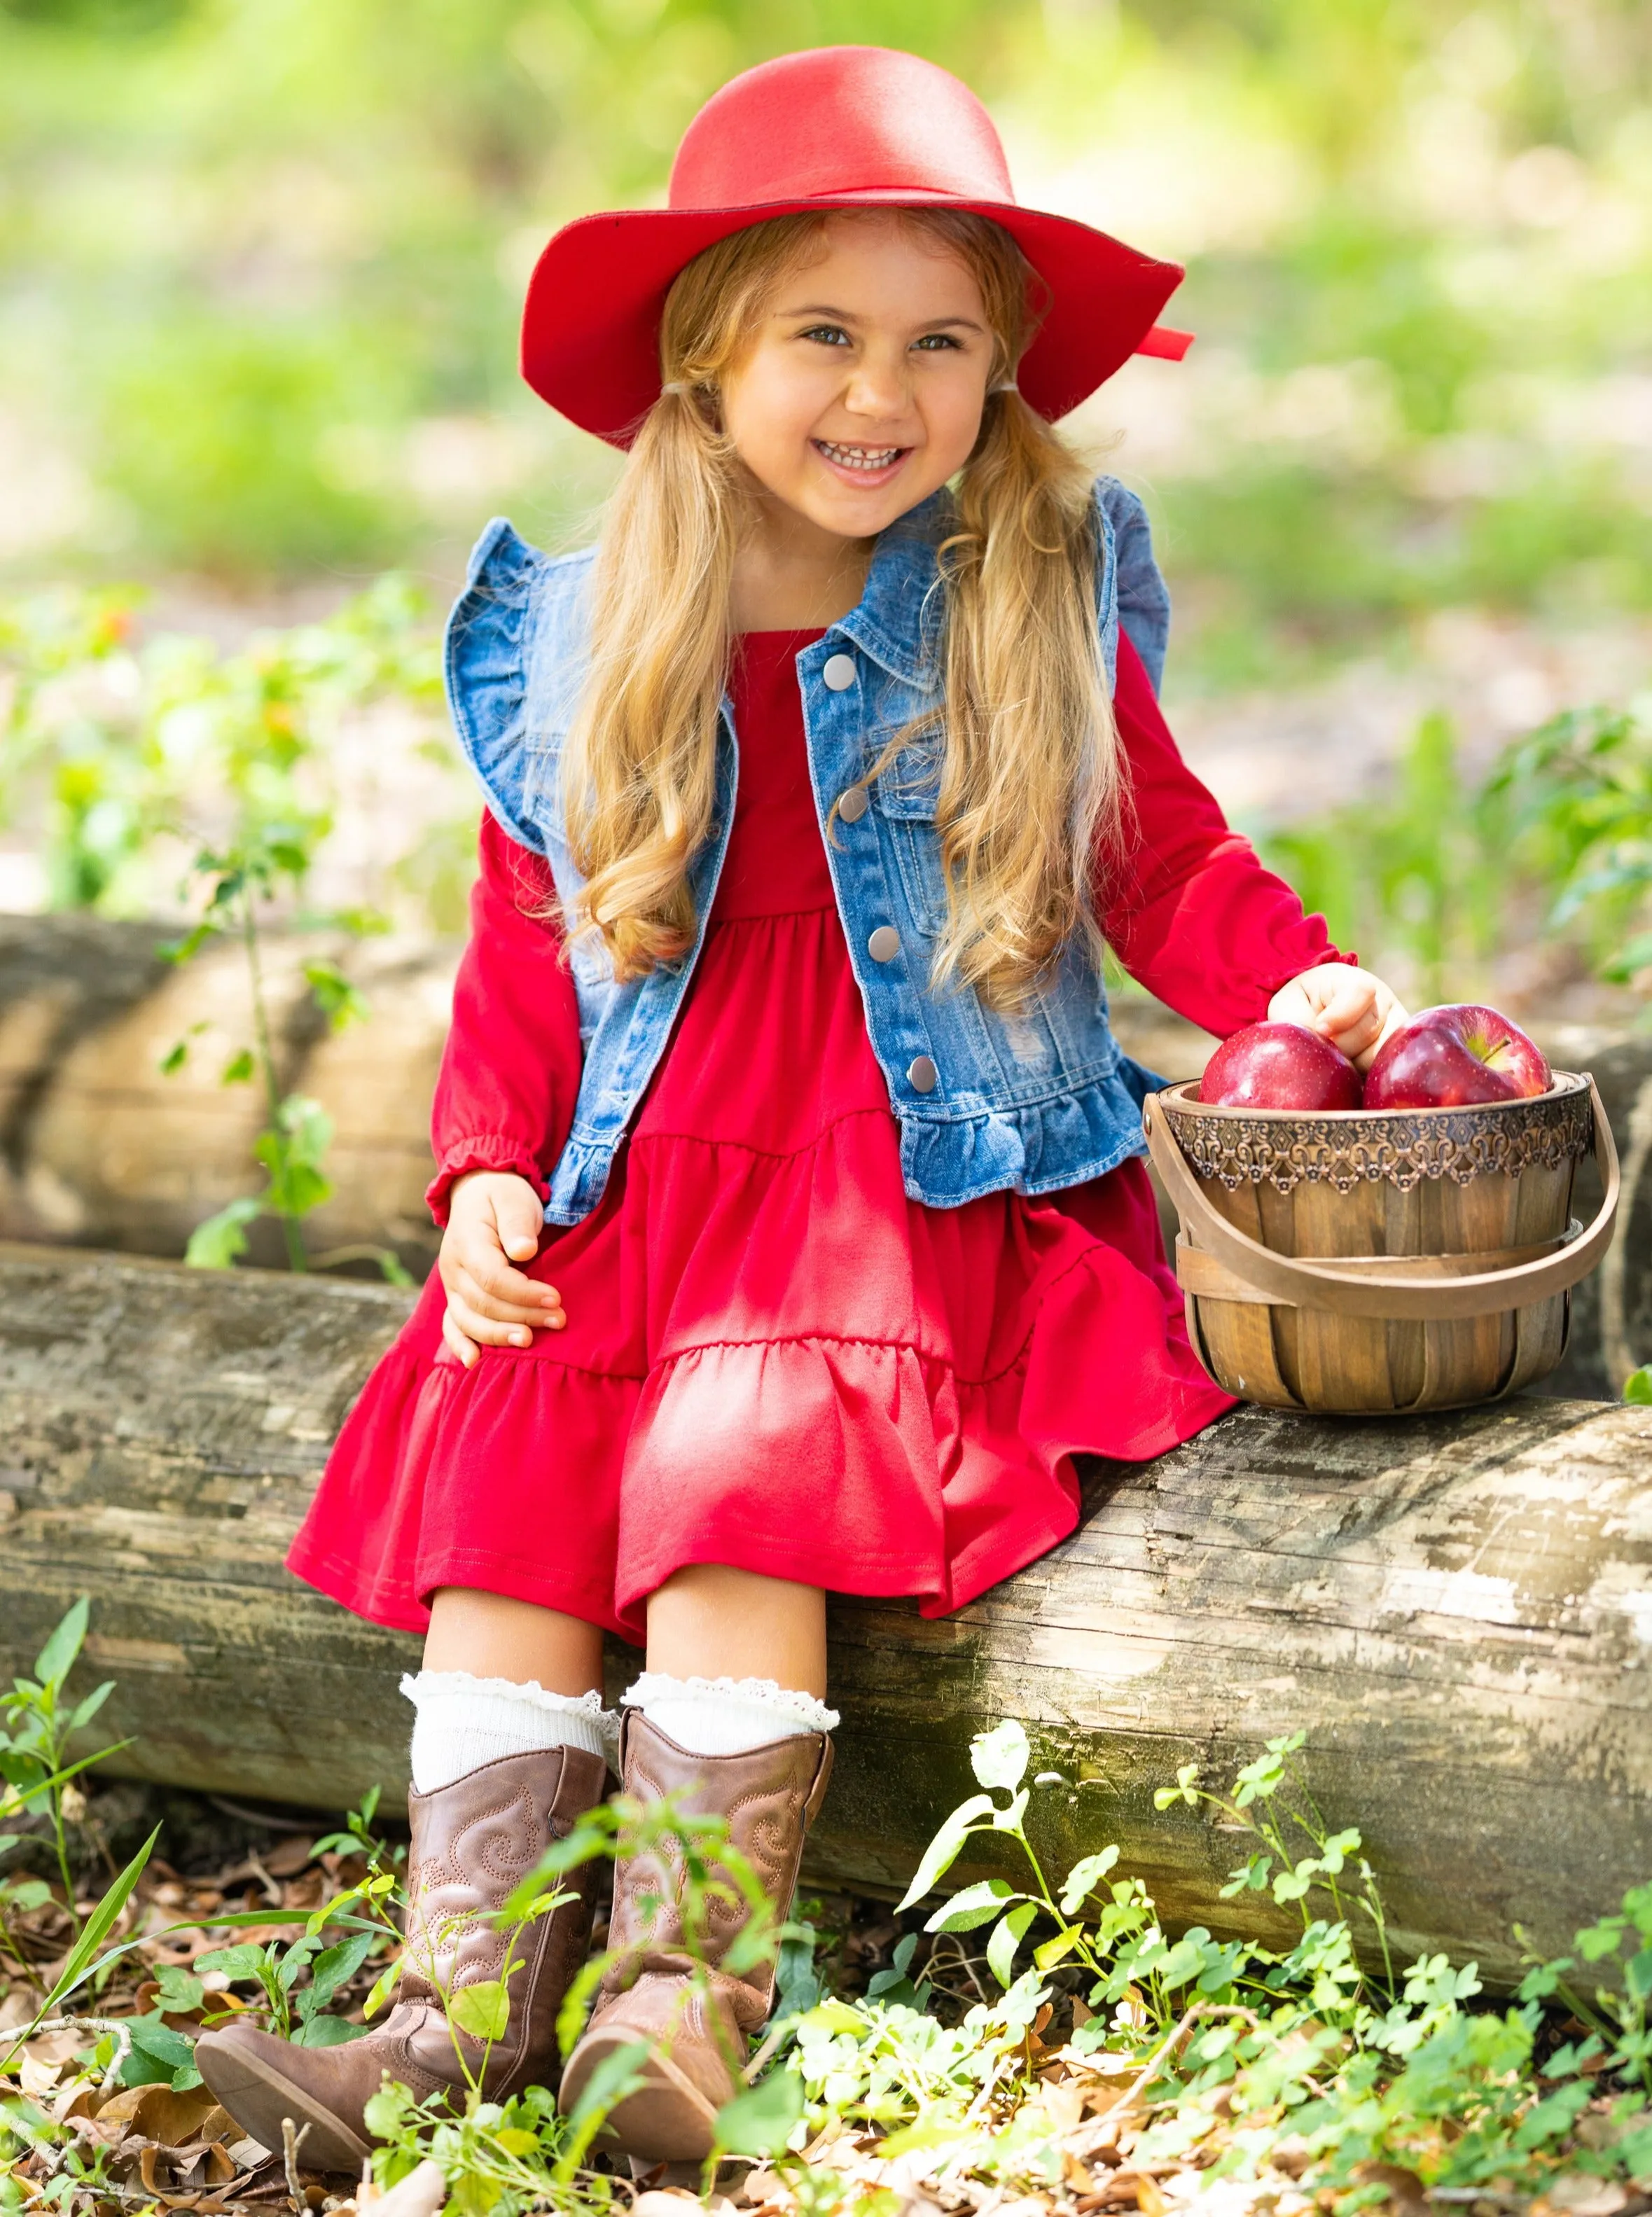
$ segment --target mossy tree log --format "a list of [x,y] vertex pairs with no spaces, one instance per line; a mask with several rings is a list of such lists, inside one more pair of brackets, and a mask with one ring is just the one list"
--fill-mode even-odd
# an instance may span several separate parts
[[[1446,1947],[1507,1976],[1515,1921],[1555,1946],[1652,1868],[1652,1411],[1537,1399],[1428,1419],[1338,1423],[1245,1411],[1150,1465],[1092,1468],[1083,1526],[1071,1541],[953,1619],[926,1622],[904,1603],[839,1600],[832,1613],[832,1694],[845,1711],[838,1774],[811,1856],[819,1877],[877,1887],[900,1884],[938,1819],[968,1790],[968,1739],[981,1726],[1016,1714],[1033,1731],[1038,1763],[1071,1782],[1041,1797],[1052,1858],[1117,1840],[1172,1919],[1230,1931],[1255,1917],[1218,1899],[1243,1843],[1185,1809],[1155,1815],[1151,1793],[1190,1759],[1222,1778],[1268,1735],[1305,1728],[1309,1778],[1327,1819],[1363,1828],[1405,1947]],[[289,1578],[281,1559],[350,1399],[405,1313],[406,1297],[383,1288],[247,1272],[215,1276],[108,1254],[0,1248],[0,1505],[4,1544],[0,1669],[27,1669],[46,1631],[79,1592],[95,1603],[87,1669],[120,1682],[101,1722],[138,1740],[123,1762],[131,1773],[225,1793],[337,1807],[376,1781],[403,1789],[407,1717],[395,1686],[418,1642],[364,1624]],[[635,1659],[615,1651],[616,1685]]]

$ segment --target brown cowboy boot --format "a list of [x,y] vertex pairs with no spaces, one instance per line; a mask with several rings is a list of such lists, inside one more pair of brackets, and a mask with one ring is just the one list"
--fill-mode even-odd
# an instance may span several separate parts
[[[772,1962],[735,1976],[717,1967],[746,1920],[742,1905],[712,1901],[700,1948],[712,1969],[703,1988],[690,1983],[694,1961],[685,1947],[678,1898],[680,1872],[668,1858],[650,1855],[622,1859],[616,1865],[609,1944],[622,1955],[601,1983],[589,2025],[567,2062],[560,2100],[570,2114],[602,2060],[628,2043],[647,2041],[652,2051],[643,2086],[617,2104],[607,2121],[603,2142],[648,2162],[698,2161],[709,2152],[715,2112],[739,2090],[749,2039],[760,2030],[771,2008],[775,1973]],[[731,1840],[756,1871],[779,1919],[789,1913],[807,1832],[823,1800],[832,1767],[832,1744],[824,1732],[789,1737],[747,1752],[709,1757],[687,1753],[637,1711],[628,1711],[621,1734],[625,1793],[644,1802],[677,1794],[685,1812],[727,1819]]]
[[530,2084],[556,2084],[555,2015],[588,1947],[597,1866],[588,1862],[563,1881],[577,1898],[521,1930],[511,1954],[522,1967],[510,1976],[508,2028],[485,2057],[483,2045],[449,2029],[441,1994],[500,1977],[510,1934],[490,1921],[549,1845],[603,1799],[609,1781],[603,1757],[568,1746],[504,1757],[427,1794],[410,1794],[409,1912],[398,2004],[380,2028],[343,2046],[311,2049],[239,2023],[201,2036],[195,2051],[197,2066],[217,2100],[255,2140],[273,2152],[282,2147],[282,2120],[289,2117],[304,2135],[299,2158],[306,2169],[359,2173],[371,2150],[363,2109],[387,2075],[422,2098],[444,2088],[461,2103],[467,2088],[455,2041],[488,2100],[505,2100]]

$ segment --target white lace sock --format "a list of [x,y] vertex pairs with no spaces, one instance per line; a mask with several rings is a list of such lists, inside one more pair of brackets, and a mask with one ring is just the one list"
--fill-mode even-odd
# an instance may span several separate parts
[[690,1677],[684,1681],[659,1672],[644,1672],[622,1697],[624,1707],[640,1708],[649,1722],[689,1753],[712,1756],[743,1753],[792,1736],[832,1732],[839,1722],[839,1714],[807,1693],[781,1689],[774,1680]]
[[614,1761],[618,1727],[617,1714],[603,1709],[600,1695],[593,1691],[575,1698],[548,1692],[535,1682],[519,1683],[502,1678],[480,1678],[464,1671],[422,1672],[403,1676],[399,1689],[416,1708],[411,1747],[412,1779],[415,1790],[424,1794],[450,1784],[487,1763],[504,1757],[569,1745]]

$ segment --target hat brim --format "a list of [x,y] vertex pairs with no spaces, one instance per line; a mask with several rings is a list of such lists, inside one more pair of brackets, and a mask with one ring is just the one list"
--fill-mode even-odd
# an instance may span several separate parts
[[[1010,232],[1049,290],[1044,318],[1018,369],[1018,386],[1030,405],[1052,422],[1077,406],[1141,348],[1185,273],[1180,266],[1153,258],[1081,222],[1011,203],[906,189],[848,192],[735,208],[619,211],[580,218],[559,232],[544,249],[530,280],[522,329],[521,369],[528,384],[559,413],[614,445],[625,448],[660,390],[657,334],[665,298],[674,277],[701,251],[735,232],[782,216],[836,208],[880,207],[941,207],[987,217]],[[1154,351],[1181,351],[1162,343]]]

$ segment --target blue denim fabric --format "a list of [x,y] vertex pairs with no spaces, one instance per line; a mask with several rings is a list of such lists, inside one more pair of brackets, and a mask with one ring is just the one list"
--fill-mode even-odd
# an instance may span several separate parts
[[[1002,1189],[1035,1195],[1074,1185],[1144,1152],[1139,1104],[1159,1080],[1123,1055],[1109,1029],[1104,986],[1076,942],[1033,1004],[1013,1017],[988,1010],[971,991],[928,989],[929,954],[945,914],[945,886],[935,818],[940,751],[917,744],[872,787],[873,805],[856,823],[834,822],[826,844],[850,954],[900,1130],[906,1189],[916,1201],[944,1208]],[[446,683],[457,733],[497,818],[515,839],[546,857],[565,903],[582,884],[566,843],[559,767],[587,666],[589,551],[554,559],[529,546],[500,518],[482,534],[446,633]],[[836,797],[867,775],[888,738],[934,705],[938,539],[946,523],[947,496],[938,493],[882,535],[860,604],[797,657],[814,792],[823,828]],[[585,1062],[570,1138],[553,1174],[547,1220],[577,1223],[600,1201],[614,1158],[665,1045],[695,968],[727,843],[738,781],[738,738],[726,699],[718,736],[717,831],[690,868],[700,932],[684,958],[638,980],[616,983],[601,946],[584,942],[572,954]],[[1158,686],[1170,609],[1140,501],[1113,479],[1098,482],[1100,645],[1111,686],[1121,623]],[[880,964],[867,951],[870,934],[888,923],[900,933],[899,954]],[[845,690],[828,689],[821,673],[831,658],[847,654],[856,674]],[[939,1075],[931,1090],[919,1091],[910,1071],[925,1056]]]

